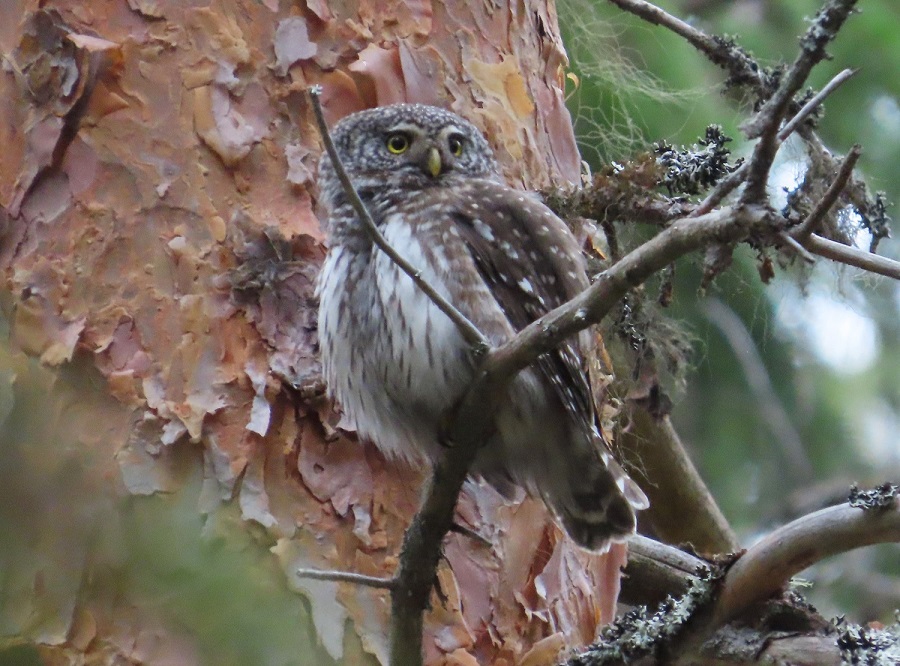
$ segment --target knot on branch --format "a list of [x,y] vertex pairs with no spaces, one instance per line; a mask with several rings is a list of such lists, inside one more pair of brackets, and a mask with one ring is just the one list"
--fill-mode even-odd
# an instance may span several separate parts
[[728,164],[730,150],[724,146],[733,139],[724,134],[721,127],[717,125],[709,125],[706,129],[705,137],[698,140],[698,147],[678,150],[668,143],[662,142],[655,145],[654,150],[658,161],[665,171],[660,184],[666,187],[670,195],[682,194],[695,195],[715,185],[723,178],[737,169],[744,162],[740,159],[734,164]]

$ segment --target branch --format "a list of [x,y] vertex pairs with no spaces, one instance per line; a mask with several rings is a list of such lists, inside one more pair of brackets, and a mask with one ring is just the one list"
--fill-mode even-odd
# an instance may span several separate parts
[[624,570],[619,601],[626,604],[651,606],[659,603],[668,596],[680,596],[688,590],[688,577],[696,575],[709,565],[706,561],[676,548],[638,534],[628,540],[628,562]]
[[846,186],[857,162],[861,154],[861,149],[859,145],[854,145],[842,163],[836,176],[819,202],[802,223],[791,232],[791,236],[802,244],[819,226],[824,218],[834,205]]
[[761,137],[769,130],[773,118],[782,118],[796,93],[805,82],[814,66],[827,57],[825,48],[835,37],[856,4],[858,0],[829,0],[819,11],[813,19],[806,33],[800,40],[801,51],[789,69],[783,76],[779,87],[753,118],[742,127],[749,138]]
[[711,36],[644,0],[608,0],[621,9],[637,16],[650,23],[664,27],[684,38],[714,64],[728,71],[734,82],[752,86],[759,96],[767,95],[770,91],[768,79],[759,65],[745,52],[734,45],[730,40],[716,36]]
[[[749,138],[761,137],[747,166],[721,183],[694,214],[699,215],[709,212],[742,182],[746,180],[743,202],[762,202],[765,197],[765,187],[770,167],[781,141],[777,128],[790,110],[794,96],[806,80],[812,68],[827,56],[824,48],[834,38],[858,0],[830,0],[818,13],[800,43],[801,50],[793,64],[781,78],[778,88],[772,91],[772,80],[748,54],[727,39],[708,35],[644,0],[609,0],[616,6],[651,23],[665,27],[686,40],[715,64],[729,72],[733,82],[742,85],[749,85],[760,100],[766,100],[754,118],[744,124],[743,129]],[[794,124],[790,132],[819,105],[821,101],[851,75],[842,73],[815,98],[794,114]],[[782,134],[789,135],[786,127]]]
[[550,312],[523,329],[513,338],[490,353],[483,370],[495,380],[511,377],[531,363],[536,357],[553,349],[568,337],[600,321],[625,294],[679,258],[712,243],[738,243],[753,234],[767,234],[777,222],[772,212],[761,206],[737,206],[722,208],[694,218],[682,218],[671,223],[669,227],[625,256],[618,262],[596,277],[591,287],[567,303]]
[[828,258],[840,263],[853,266],[878,274],[895,279],[900,281],[900,262],[866,251],[849,246],[812,234],[804,243],[804,247],[814,254]]
[[471,321],[421,277],[420,271],[414,267],[391,246],[381,233],[355,189],[343,165],[329,132],[320,103],[321,86],[312,86],[307,90],[321,137],[345,193],[374,244],[388,256],[399,268],[411,278],[416,285],[455,325],[466,342],[471,346],[476,358],[484,354],[490,347],[488,341]]
[[714,608],[712,626],[719,626],[736,617],[755,604],[772,596],[787,584],[791,577],[822,559],[854,549],[878,543],[900,542],[900,506],[895,499],[890,507],[867,509],[855,508],[847,504],[827,508],[800,518],[774,531],[748,550],[732,567],[726,575]]
[[790,121],[786,123],[778,135],[778,140],[783,142],[800,126],[802,122],[822,104],[827,97],[845,82],[854,76],[859,70],[849,68],[844,70],[837,75],[801,108]]
[[771,165],[781,143],[778,138],[778,127],[788,111],[795,94],[805,82],[814,66],[827,57],[825,47],[834,38],[858,0],[830,0],[820,9],[806,33],[800,40],[801,50],[794,62],[784,75],[778,87],[753,118],[741,126],[748,138],[760,138],[751,157],[747,181],[742,198],[744,202],[759,202],[764,200]]
[[802,260],[809,264],[814,264],[816,260],[814,256],[809,251],[787,232],[782,231],[777,234],[778,239],[782,242],[785,247],[796,254],[801,257]]
[[745,181],[750,162],[744,162],[739,168],[724,178],[706,197],[690,216],[695,217],[711,212],[714,209],[732,192],[740,186]]
[[385,578],[349,572],[335,571],[327,571],[301,568],[294,571],[299,578],[314,580],[338,582],[346,582],[358,585],[390,590],[395,587],[395,580],[391,578]]

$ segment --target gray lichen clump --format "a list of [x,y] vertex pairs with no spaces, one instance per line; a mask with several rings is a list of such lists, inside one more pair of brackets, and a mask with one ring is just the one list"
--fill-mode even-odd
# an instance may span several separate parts
[[900,488],[900,486],[890,483],[885,483],[871,490],[861,490],[855,485],[851,487],[848,502],[852,507],[867,510],[883,510],[895,506]]
[[900,663],[900,618],[897,623],[881,629],[856,625],[845,625],[841,619],[836,622],[840,633],[837,638],[837,644],[840,650],[843,663],[864,666],[895,666]]
[[670,195],[684,194],[695,195],[713,186],[726,176],[734,171],[742,164],[742,159],[733,164],[728,164],[730,150],[724,146],[733,139],[724,134],[719,125],[709,125],[706,129],[705,137],[698,141],[700,148],[678,150],[666,143],[658,143],[654,149],[658,162],[666,170],[661,184],[666,187]]
[[644,606],[633,609],[603,630],[598,641],[582,653],[568,660],[567,666],[601,666],[608,664],[627,662],[646,656],[659,656],[661,650],[675,638],[697,611],[711,601],[716,584],[721,576],[721,571],[704,568],[688,579],[688,591],[682,596],[676,598],[669,595],[654,612]]

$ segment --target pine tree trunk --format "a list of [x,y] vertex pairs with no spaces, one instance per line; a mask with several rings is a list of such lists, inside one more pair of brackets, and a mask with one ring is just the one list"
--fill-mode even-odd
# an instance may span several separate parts
[[[443,105],[468,117],[487,133],[511,183],[527,188],[577,181],[580,162],[564,101],[565,59],[553,6],[539,0],[491,3],[439,2],[288,3],[283,0],[104,0],[99,2],[16,0],[0,3],[0,147],[0,256],[4,334],[0,362],[0,659],[40,655],[44,663],[251,664],[385,663],[390,601],[382,590],[297,578],[298,567],[390,575],[425,472],[403,468],[341,430],[324,396],[317,357],[314,283],[325,249],[315,210],[315,171],[320,145],[304,90],[319,83],[331,121],[357,109],[405,101]],[[491,549],[458,534],[447,538],[440,586],[448,598],[427,614],[425,640],[428,663],[545,663],[563,649],[589,642],[614,609],[623,550],[591,557],[563,538],[539,502],[512,503],[473,483],[459,503],[459,520],[491,539]]]

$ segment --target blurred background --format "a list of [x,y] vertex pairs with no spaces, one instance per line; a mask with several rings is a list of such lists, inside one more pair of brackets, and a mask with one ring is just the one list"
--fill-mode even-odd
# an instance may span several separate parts
[[[810,511],[845,500],[851,483],[870,486],[900,478],[900,283],[820,260],[813,269],[776,264],[776,278],[767,286],[758,277],[756,253],[744,246],[735,254],[735,265],[702,294],[699,289],[702,270],[699,259],[681,261],[676,269],[674,302],[663,314],[683,323],[690,350],[687,374],[667,388],[674,402],[673,420],[708,484],[745,546],[775,526]],[[645,150],[656,141],[691,146],[712,122],[724,128],[735,156],[749,154],[737,125],[748,116],[748,104],[720,94],[725,76],[683,40],[663,28],[651,26],[600,0],[561,0],[560,21],[577,82],[568,98],[584,158],[595,171]],[[884,191],[890,217],[897,219],[900,182],[900,7],[895,0],[866,0],[829,49],[834,58],[816,68],[808,84],[818,89],[846,67],[860,70],[827,100],[818,133],[833,153],[843,155],[857,142],[864,150],[857,168],[873,192]],[[732,36],[765,66],[795,59],[798,39],[821,4],[818,0],[663,0],[655,4],[709,33]],[[826,617],[844,613],[853,621],[891,621],[900,602],[900,554],[896,545],[861,550],[823,563],[802,575],[812,585],[803,591]],[[804,148],[799,142],[784,146],[770,186],[779,206],[804,173]],[[900,243],[888,238],[879,245],[879,253],[900,259]],[[858,233],[857,245],[868,249],[868,232]]]

